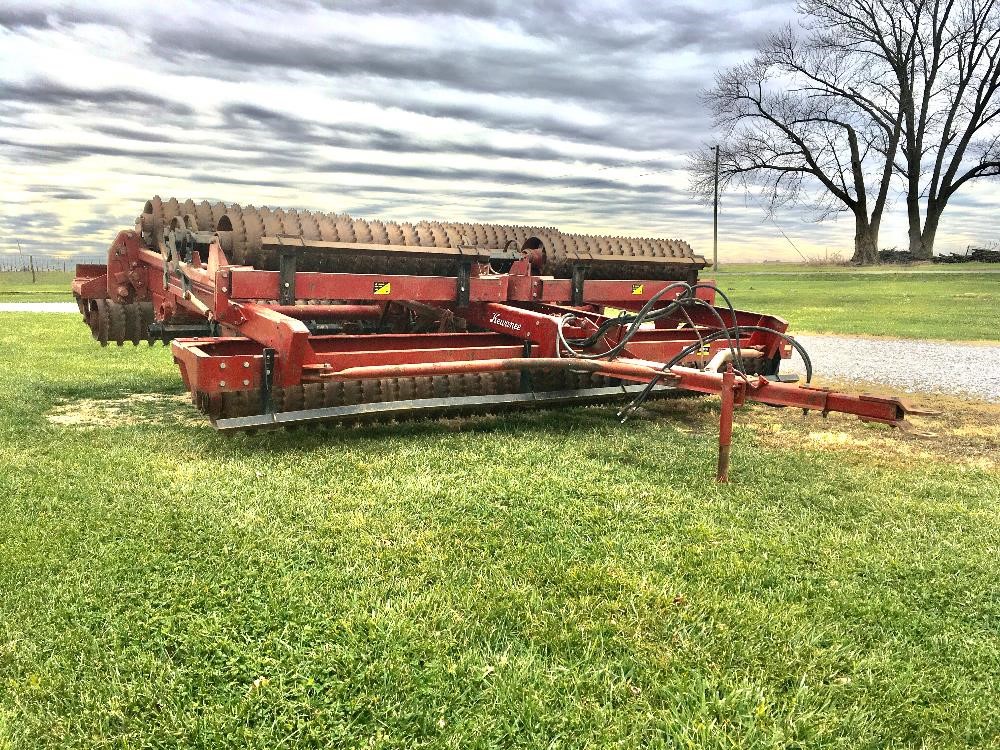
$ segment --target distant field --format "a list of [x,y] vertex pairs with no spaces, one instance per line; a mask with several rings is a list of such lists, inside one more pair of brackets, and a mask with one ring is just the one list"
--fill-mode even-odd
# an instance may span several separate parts
[[915,338],[1000,341],[1000,274],[936,272],[874,273],[851,273],[838,270],[791,274],[758,274],[731,272],[716,276],[720,288],[730,296],[737,307],[780,315],[791,323],[793,331],[802,332],[859,334]]
[[35,284],[32,280],[31,272],[6,272],[0,273],[0,302],[27,302],[72,301],[71,284],[74,276],[73,272],[51,271],[37,272]]
[[[940,264],[924,263],[909,265],[883,265],[867,267],[861,267],[846,265],[809,265],[802,263],[722,263],[718,275],[737,273],[761,273],[790,274],[813,273],[875,274],[892,274],[965,273],[986,270],[991,270],[1000,273],[1000,264],[979,263],[977,262],[961,264]],[[714,274],[710,266],[705,273]]]
[[[929,265],[905,268],[885,266],[866,270],[842,266],[814,267],[797,264],[735,264],[714,275],[709,269],[703,277],[715,278],[737,307],[771,313],[787,318],[796,332],[864,334],[916,338],[999,341],[1000,335],[996,322],[1000,317],[1000,273],[981,273],[987,269],[1000,270],[995,264]],[[0,273],[0,301],[71,301],[72,273],[44,272],[33,285],[29,273]]]

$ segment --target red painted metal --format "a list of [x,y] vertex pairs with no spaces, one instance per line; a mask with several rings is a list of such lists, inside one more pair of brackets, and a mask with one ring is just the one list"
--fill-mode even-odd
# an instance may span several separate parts
[[81,264],[76,267],[76,276],[72,284],[74,295],[79,299],[104,299],[108,297],[107,291],[108,281],[106,265]]
[[381,318],[385,308],[380,305],[346,304],[329,305],[319,304],[303,304],[305,305],[286,306],[276,305],[269,308],[276,313],[294,318],[344,320],[368,320]]
[[[855,415],[864,420],[900,426],[908,408],[896,399],[861,396],[790,384],[735,372],[731,362],[722,373],[701,370],[714,355],[735,346],[746,360],[775,362],[790,357],[791,348],[781,337],[789,325],[778,317],[717,305],[714,287],[700,286],[694,295],[705,304],[675,312],[636,332],[616,359],[567,357],[557,337],[561,320],[568,339],[584,339],[610,318],[608,308],[636,312],[659,293],[656,308],[663,308],[685,291],[683,284],[639,279],[585,280],[574,289],[574,280],[535,275],[529,257],[513,262],[506,273],[493,273],[487,265],[472,262],[466,290],[462,277],[295,272],[294,299],[327,301],[321,304],[281,305],[282,273],[231,264],[217,241],[204,242],[183,261],[148,246],[138,231],[122,231],[111,244],[107,265],[80,265],[72,287],[84,311],[92,299],[121,304],[149,301],[160,323],[201,320],[216,324],[221,336],[175,339],[171,347],[186,387],[193,393],[217,400],[223,394],[264,388],[265,352],[274,352],[273,386],[285,388],[308,382],[397,378],[534,369],[565,369],[594,373],[634,383],[656,382],[676,388],[721,396],[718,481],[727,481],[734,409],[745,401]],[[742,330],[737,340],[720,339],[703,345],[669,370],[664,365],[706,335],[734,325],[764,327],[772,331]],[[355,332],[320,336],[309,331],[314,320],[349,324]],[[620,343],[625,330],[613,326],[594,350],[605,351]],[[405,327],[421,317],[423,326],[440,326],[438,332],[412,332]],[[404,326],[401,333],[358,332],[395,326]],[[445,330],[459,322],[470,330]]]
[[[475,361],[425,362],[421,363],[378,366],[356,366],[322,375],[324,379],[340,380],[372,379],[479,373],[539,369],[545,370],[564,369],[581,372],[589,372],[639,382],[648,382],[659,374],[658,369],[645,363],[627,361],[587,360],[572,358],[533,358],[518,357],[505,359],[486,359]],[[673,377],[668,375],[667,380],[672,381]]]
[[[458,299],[457,277],[360,274],[349,274],[304,272],[296,275],[296,295],[304,299],[329,299],[382,302],[397,300],[446,303]],[[231,272],[230,298],[236,300],[279,299],[280,273],[234,267]],[[507,276],[473,277],[470,290],[470,299],[478,302],[499,301],[507,298]]]
[[730,458],[735,400],[735,376],[733,366],[729,362],[722,379],[720,395],[720,415],[719,448],[717,470],[717,481],[721,483],[728,482],[728,475]]

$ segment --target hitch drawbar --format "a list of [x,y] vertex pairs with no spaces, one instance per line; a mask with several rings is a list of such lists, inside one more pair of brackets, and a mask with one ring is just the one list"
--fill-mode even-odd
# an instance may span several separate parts
[[[791,407],[820,412],[824,417],[833,412],[855,415],[863,421],[883,423],[904,430],[909,426],[905,420],[907,414],[926,414],[930,412],[915,409],[898,398],[848,394],[808,385],[799,385],[759,376],[738,375],[730,362],[722,373],[677,366],[664,370],[662,364],[643,361],[557,358],[528,360],[524,359],[486,360],[464,362],[430,363],[381,367],[355,367],[324,376],[330,379],[405,377],[512,370],[565,368],[570,370],[590,372],[625,380],[640,381],[671,389],[719,395],[721,400],[717,481],[728,482],[733,422],[735,407],[750,401],[781,407]],[[637,393],[635,386],[624,393]]]
[[908,414],[928,414],[933,413],[912,407],[898,398],[847,394],[807,385],[796,385],[772,381],[761,377],[745,379],[738,377],[730,364],[722,375],[693,371],[681,374],[694,381],[682,387],[706,393],[718,392],[721,399],[717,482],[728,482],[733,422],[735,407],[749,401],[784,407],[788,406],[819,411],[825,417],[831,412],[853,414],[863,421],[883,423],[899,429],[909,429],[909,424],[904,420]]

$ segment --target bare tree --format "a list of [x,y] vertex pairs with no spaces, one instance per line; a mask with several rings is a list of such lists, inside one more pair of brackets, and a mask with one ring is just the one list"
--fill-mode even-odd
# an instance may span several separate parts
[[[903,135],[896,168],[905,183],[910,249],[917,258],[930,258],[943,211],[959,189],[971,181],[1000,174],[1000,4],[995,0],[802,0],[800,10],[813,20],[812,29],[826,42],[844,46],[893,79],[895,85],[887,90],[897,110],[904,112]],[[885,121],[889,112],[878,112]]]
[[[787,28],[767,41],[753,62],[721,74],[706,98],[727,138],[729,155],[722,175],[766,194],[771,209],[792,200],[817,206],[820,219],[837,210],[853,212],[856,225],[854,261],[869,262],[876,257],[878,231],[895,173],[901,179],[906,197],[911,252],[917,257],[930,257],[943,211],[958,190],[971,181],[1000,173],[1000,0],[800,0],[801,32]],[[704,191],[707,174],[703,158],[694,158],[695,190]],[[790,191],[782,174],[795,174]]]
[[[726,186],[736,182],[746,190],[761,193],[770,212],[790,203],[810,205],[819,221],[842,212],[851,212],[855,223],[855,262],[869,263],[877,260],[878,236],[893,176],[893,162],[902,133],[902,112],[898,110],[887,120],[881,114],[893,106],[884,89],[886,81],[843,47],[826,43],[825,34],[798,35],[789,26],[769,38],[752,61],[720,73],[705,98],[724,137],[721,153],[720,180]],[[691,155],[694,192],[706,196],[714,178],[714,166],[704,154]]]

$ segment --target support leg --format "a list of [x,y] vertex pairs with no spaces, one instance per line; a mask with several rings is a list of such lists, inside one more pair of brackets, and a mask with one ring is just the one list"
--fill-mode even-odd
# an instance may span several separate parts
[[734,408],[734,399],[735,376],[731,362],[727,367],[722,379],[719,442],[719,450],[717,472],[717,482],[722,483],[728,482],[728,474],[732,435]]
[[261,409],[263,414],[272,414],[274,410],[273,408],[272,393],[274,377],[275,359],[275,350],[271,348],[265,348],[263,351],[262,363],[261,398]]

